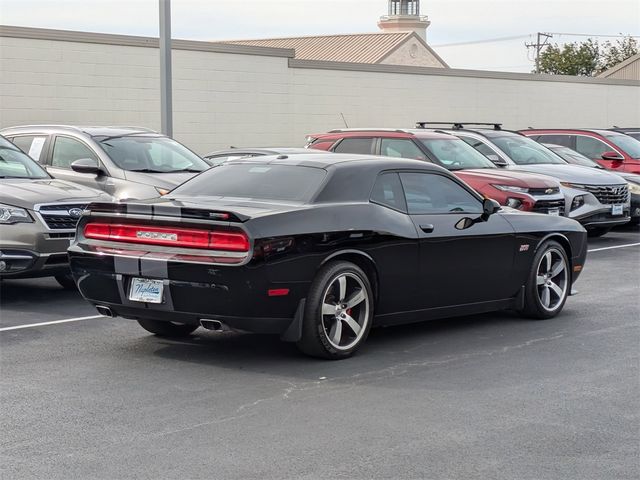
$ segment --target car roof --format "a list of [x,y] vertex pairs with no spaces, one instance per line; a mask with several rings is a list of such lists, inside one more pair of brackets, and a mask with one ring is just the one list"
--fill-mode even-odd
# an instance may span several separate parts
[[391,138],[408,138],[412,137],[429,138],[451,138],[450,134],[446,132],[441,132],[424,129],[402,129],[380,128],[351,128],[349,129],[338,129],[325,133],[313,134],[308,136],[316,139],[339,138],[347,138],[367,136],[377,136]]
[[26,125],[10,127],[0,130],[3,134],[36,133],[42,133],[46,134],[53,133],[68,133],[85,134],[92,137],[107,136],[122,136],[137,133],[147,133],[151,135],[159,135],[158,133],[145,127],[129,126],[85,126],[57,124],[44,124],[42,125]]
[[455,135],[460,132],[466,132],[473,133],[489,138],[494,138],[508,136],[521,136],[521,134],[514,131],[501,129],[499,130],[487,128],[427,128],[423,129],[419,129],[419,131],[429,131],[439,133],[443,133],[451,135]]
[[229,156],[236,155],[240,156],[248,154],[276,155],[279,154],[306,154],[311,153],[309,149],[298,147],[258,147],[256,148],[232,148],[220,150],[208,153],[204,157],[220,156],[229,155]]
[[441,172],[446,169],[425,161],[391,157],[368,155],[346,154],[329,153],[322,151],[313,152],[312,150],[305,154],[297,154],[292,157],[281,158],[284,155],[277,155],[263,156],[258,158],[248,157],[239,159],[225,165],[253,164],[260,165],[267,164],[312,167],[324,169],[339,169],[358,165],[364,167],[368,166],[374,168],[382,170],[387,169],[417,169]]
[[521,130],[522,134],[533,133],[539,134],[550,133],[590,133],[599,135],[604,136],[619,135],[623,134],[614,130],[607,129],[587,128],[577,128],[565,129],[561,128],[551,129],[545,129],[531,128],[526,130]]

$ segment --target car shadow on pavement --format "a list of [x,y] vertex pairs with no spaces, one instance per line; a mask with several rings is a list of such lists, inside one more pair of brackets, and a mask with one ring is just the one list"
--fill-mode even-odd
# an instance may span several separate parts
[[0,306],[15,308],[23,305],[32,307],[39,305],[44,305],[49,306],[53,303],[61,304],[82,301],[80,293],[76,290],[64,290],[54,279],[41,279],[17,280],[7,279],[3,279],[0,285]]
[[198,330],[193,336],[180,340],[168,340],[155,337],[145,337],[145,346],[151,346],[149,342],[155,342],[154,354],[162,358],[237,370],[243,370],[288,378],[295,377],[310,381],[323,377],[332,378],[350,376],[368,371],[388,368],[402,362],[412,362],[439,357],[463,354],[478,348],[502,348],[505,341],[504,337],[505,329],[526,340],[530,338],[532,329],[541,322],[529,322],[509,313],[499,313],[453,318],[393,327],[374,328],[365,344],[359,352],[351,358],[340,361],[328,361],[308,357],[298,351],[294,344],[281,342],[277,336],[228,333],[223,334]]

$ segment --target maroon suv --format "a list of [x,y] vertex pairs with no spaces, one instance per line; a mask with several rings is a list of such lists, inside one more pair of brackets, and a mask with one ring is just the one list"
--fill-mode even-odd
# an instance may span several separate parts
[[328,133],[309,135],[307,139],[307,148],[343,153],[370,154],[423,160],[445,167],[484,196],[497,200],[500,204],[526,211],[533,211],[555,215],[565,215],[565,200],[557,180],[549,176],[499,169],[483,155],[463,141],[454,136],[444,133],[428,132],[421,130],[349,129],[347,130],[335,130]]

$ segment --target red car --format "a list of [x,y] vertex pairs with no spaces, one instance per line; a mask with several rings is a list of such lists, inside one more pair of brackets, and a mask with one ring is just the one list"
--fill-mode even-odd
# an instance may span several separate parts
[[566,146],[597,162],[604,167],[611,170],[629,173],[640,174],[640,142],[629,135],[608,130],[590,129],[528,129],[519,132],[541,143]]
[[307,136],[307,148],[343,153],[370,154],[423,160],[445,167],[485,197],[494,199],[501,204],[526,211],[532,211],[554,215],[564,215],[565,201],[558,181],[549,176],[500,169],[475,149],[456,137],[445,133],[427,132],[419,130],[349,129]]

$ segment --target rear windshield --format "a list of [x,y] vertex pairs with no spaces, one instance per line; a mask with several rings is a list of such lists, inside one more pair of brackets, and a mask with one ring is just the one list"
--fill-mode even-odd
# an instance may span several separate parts
[[628,135],[606,135],[607,139],[623,150],[625,152],[632,158],[640,158],[640,142],[634,138]]
[[215,167],[195,177],[172,191],[171,196],[200,196],[263,200],[287,201],[305,203],[311,200],[321,185],[327,174],[325,170],[313,167],[248,163],[230,163]]
[[509,136],[493,137],[491,141],[507,154],[512,161],[518,165],[545,164],[567,164],[564,160],[547,148],[528,137],[515,135]]

